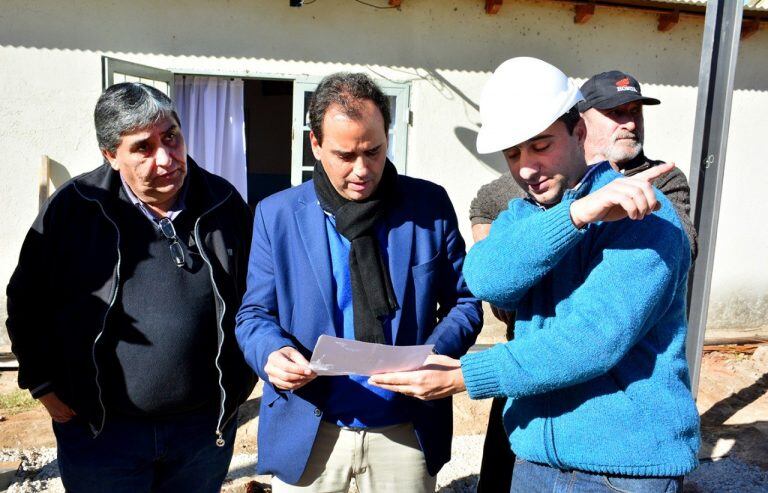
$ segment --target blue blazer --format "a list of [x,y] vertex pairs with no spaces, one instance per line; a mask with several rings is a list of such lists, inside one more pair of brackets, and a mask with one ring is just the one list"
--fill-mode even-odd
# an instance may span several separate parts
[[[264,369],[269,354],[285,346],[294,346],[309,358],[319,336],[323,334],[335,335],[333,278],[325,215],[318,202],[313,183],[309,182],[273,195],[261,201],[256,211],[246,293],[237,318],[236,335],[247,362],[265,382],[258,430],[259,474],[275,474],[286,483],[296,483],[303,473],[323,414],[329,379],[320,377],[295,392],[280,391],[270,384]],[[396,345],[434,344],[436,352],[454,357],[464,354],[474,342],[482,326],[481,304],[467,289],[461,271],[465,254],[465,244],[459,232],[455,212],[444,188],[427,181],[399,175],[396,193],[386,220],[387,254],[393,287],[400,307],[392,320],[392,336]],[[427,402],[413,400],[413,422],[418,440],[425,454],[428,470],[433,476],[449,460],[452,434],[452,402],[448,398]]]

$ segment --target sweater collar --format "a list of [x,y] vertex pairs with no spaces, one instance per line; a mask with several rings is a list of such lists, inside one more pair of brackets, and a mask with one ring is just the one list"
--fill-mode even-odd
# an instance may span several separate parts
[[580,181],[574,188],[566,190],[563,196],[562,202],[568,200],[572,201],[583,197],[617,178],[623,176],[614,170],[608,161],[604,161],[589,166],[587,171]]
[[[572,188],[565,191],[560,202],[577,200],[616,178],[622,176],[613,169],[608,161],[603,161],[588,166],[585,173],[577,184]],[[525,200],[541,209],[546,210],[547,208],[538,203],[529,193]]]

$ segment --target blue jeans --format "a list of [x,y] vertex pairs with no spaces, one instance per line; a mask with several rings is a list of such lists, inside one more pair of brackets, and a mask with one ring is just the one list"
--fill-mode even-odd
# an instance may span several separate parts
[[633,477],[595,474],[578,471],[565,471],[539,464],[526,461],[518,458],[515,463],[510,492],[515,493],[662,493],[678,493],[683,491],[683,477]]
[[160,419],[137,419],[121,417],[108,417],[102,433],[94,439],[87,424],[76,417],[64,424],[53,423],[58,449],[58,463],[65,490],[74,493],[211,492],[219,492],[227,473],[232,454],[236,430],[236,418],[232,419],[223,431],[224,447],[217,447],[215,433],[218,416],[215,412]]

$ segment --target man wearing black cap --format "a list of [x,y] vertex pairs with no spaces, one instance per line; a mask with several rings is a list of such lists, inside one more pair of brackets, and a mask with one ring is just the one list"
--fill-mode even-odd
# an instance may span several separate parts
[[[631,176],[663,162],[649,159],[644,155],[643,148],[644,132],[643,105],[657,105],[661,102],[657,99],[643,96],[638,81],[630,75],[620,71],[614,70],[594,75],[583,84],[580,89],[585,99],[577,105],[587,128],[587,135],[584,147],[587,163],[595,163],[605,160],[609,161],[612,167],[626,176]],[[686,177],[679,168],[674,168],[671,172],[656,179],[652,184],[668,197],[675,207],[689,239],[693,258],[697,255],[696,232],[690,219],[690,191]]]

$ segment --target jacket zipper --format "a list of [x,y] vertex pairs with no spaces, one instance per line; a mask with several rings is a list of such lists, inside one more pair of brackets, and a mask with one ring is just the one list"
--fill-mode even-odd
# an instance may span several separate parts
[[195,240],[200,250],[201,255],[208,268],[212,286],[217,299],[221,304],[222,308],[217,318],[218,340],[218,347],[215,362],[219,375],[219,384],[221,395],[220,410],[215,433],[217,438],[215,443],[219,447],[224,447],[226,443],[223,437],[222,429],[236,413],[236,411],[224,421],[226,394],[223,384],[223,372],[219,362],[223,345],[224,333],[222,326],[224,315],[226,311],[226,304],[217,286],[214,278],[212,265],[205,251],[204,246],[199,234],[199,227],[201,219],[205,216],[228,200],[232,193],[231,191],[224,199],[200,215],[196,221],[194,229]]
[[[218,336],[218,346],[215,362],[219,375],[219,385],[221,393],[220,411],[216,431],[216,446],[223,447],[226,443],[223,437],[222,428],[229,422],[236,412],[224,420],[226,392],[223,386],[223,373],[219,363],[223,342],[224,334],[222,326],[223,317],[226,311],[226,304],[217,287],[213,274],[212,264],[204,250],[204,246],[199,235],[199,225],[201,218],[226,202],[233,192],[230,192],[224,199],[203,213],[196,221],[194,231],[196,241],[200,248],[201,255],[208,267],[212,285],[215,295],[222,305],[222,309],[217,320]],[[120,243],[120,231],[116,224],[108,215],[98,200],[87,197],[75,186],[78,194],[86,200],[97,204],[105,218],[113,225],[117,234],[117,244],[116,249],[118,260],[115,269],[115,283],[110,301],[104,316],[101,330],[95,339],[92,348],[92,360],[96,371],[95,381],[98,391],[98,398],[102,413],[102,419],[99,428],[91,427],[94,437],[98,436],[103,429],[106,417],[106,410],[102,396],[103,392],[99,380],[99,369],[96,357],[96,347],[105,330],[108,316],[115,303],[119,289],[121,260]]]
[[98,200],[87,197],[75,186],[78,194],[86,200],[96,203],[104,216],[114,227],[117,235],[117,241],[116,250],[118,259],[115,268],[115,282],[110,301],[103,318],[101,330],[94,340],[92,347],[92,360],[95,370],[95,381],[98,392],[98,398],[102,413],[102,417],[100,425],[97,430],[91,423],[90,427],[95,439],[100,434],[104,427],[106,416],[106,408],[103,402],[103,392],[99,380],[99,369],[96,356],[96,348],[99,341],[105,331],[107,321],[109,314],[115,303],[119,289],[121,260],[120,243],[121,238],[119,229],[116,224],[108,215],[104,209],[102,204]]

